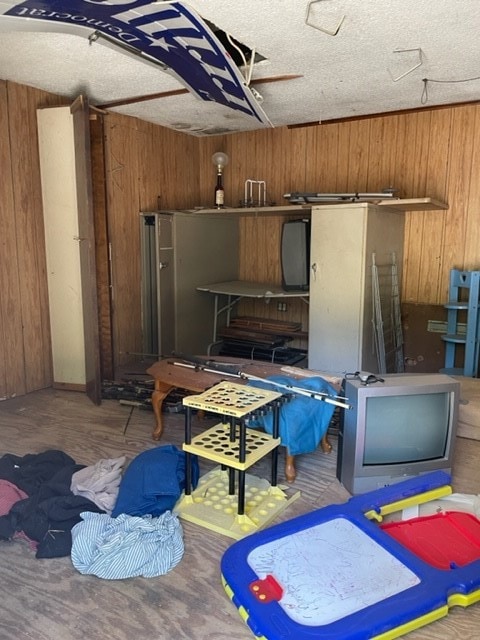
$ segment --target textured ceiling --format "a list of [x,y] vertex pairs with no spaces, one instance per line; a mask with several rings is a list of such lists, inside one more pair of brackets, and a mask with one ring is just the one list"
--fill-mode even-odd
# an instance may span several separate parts
[[[261,107],[273,126],[292,125],[430,106],[480,100],[480,0],[317,0],[313,2],[301,0],[190,0],[186,4],[204,18],[265,58],[254,65],[252,75],[253,86],[261,95]],[[80,93],[87,94],[92,105],[103,105],[183,89],[181,82],[167,72],[99,42],[89,43],[87,37],[54,31],[51,25],[29,20],[20,25],[0,15],[0,78],[44,89],[73,99]],[[265,126],[255,119],[216,103],[204,101],[188,93],[112,106],[112,110],[196,135],[253,130]],[[104,4],[129,6],[128,0],[104,0]],[[18,1],[0,0],[0,13]],[[273,82],[261,83],[262,78],[278,78]],[[88,4],[101,4],[103,0],[89,0]],[[294,79],[280,79],[290,75],[301,76]]]

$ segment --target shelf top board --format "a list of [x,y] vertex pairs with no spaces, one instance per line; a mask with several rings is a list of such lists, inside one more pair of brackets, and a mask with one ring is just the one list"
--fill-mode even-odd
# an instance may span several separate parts
[[216,215],[223,216],[227,215],[252,216],[280,216],[293,215],[297,216],[302,215],[309,216],[313,207],[351,206],[354,205],[361,207],[370,204],[400,211],[423,211],[448,210],[448,204],[429,197],[421,197],[423,198],[389,199],[355,202],[335,201],[312,204],[287,204],[279,206],[247,207],[226,207],[222,209],[211,209],[199,207],[186,210],[141,212],[142,214],[151,213],[178,213],[188,215]]
[[381,206],[385,206],[403,211],[418,211],[441,210],[446,210],[449,208],[448,204],[429,197],[422,198],[412,198],[393,200],[384,200],[377,203]]
[[429,197],[424,198],[394,199],[390,199],[350,202],[341,201],[333,202],[324,202],[313,205],[316,209],[321,208],[342,207],[346,207],[350,208],[356,206],[361,208],[372,205],[400,212],[413,211],[445,210],[449,208],[447,204]]

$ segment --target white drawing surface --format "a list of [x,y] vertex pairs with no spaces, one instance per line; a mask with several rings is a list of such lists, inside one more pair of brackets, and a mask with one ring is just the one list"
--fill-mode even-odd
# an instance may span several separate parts
[[342,516],[258,546],[248,554],[247,561],[260,580],[271,574],[284,590],[279,604],[291,620],[303,625],[316,626],[329,624],[419,584],[419,577],[354,523]]

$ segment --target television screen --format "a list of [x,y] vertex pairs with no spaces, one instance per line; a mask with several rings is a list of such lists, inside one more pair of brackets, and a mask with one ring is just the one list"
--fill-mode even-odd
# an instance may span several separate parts
[[460,390],[460,383],[446,374],[386,374],[383,379],[367,385],[359,379],[345,378],[343,386],[344,394],[351,407],[342,412],[340,423],[337,462],[337,478],[353,494],[365,493],[430,471],[441,470],[451,472],[455,441]]
[[363,461],[365,465],[391,464],[439,458],[444,456],[447,442],[449,421],[449,395],[445,393],[371,397],[366,399],[365,432],[365,443]]

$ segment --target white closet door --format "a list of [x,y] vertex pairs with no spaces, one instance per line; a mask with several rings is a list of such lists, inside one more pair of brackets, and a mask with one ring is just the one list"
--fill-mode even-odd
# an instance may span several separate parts
[[69,107],[38,109],[37,114],[46,250],[54,380],[55,386],[84,387],[86,380],[79,241],[73,125],[73,119]]

